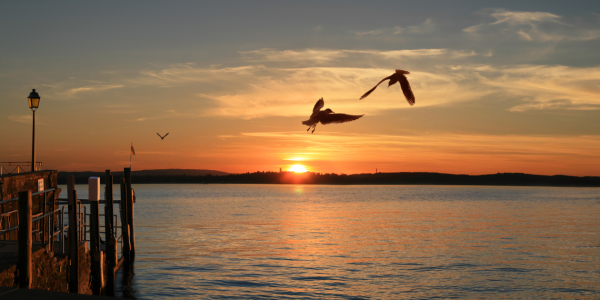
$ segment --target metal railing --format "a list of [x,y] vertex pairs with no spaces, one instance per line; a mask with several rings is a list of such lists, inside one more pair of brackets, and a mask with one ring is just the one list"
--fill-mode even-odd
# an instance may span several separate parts
[[[90,201],[86,199],[78,199],[79,229],[79,241],[90,241],[90,220],[91,214],[87,212],[87,207],[90,203]],[[113,224],[115,224],[113,227],[113,235],[117,240],[122,242],[122,227],[121,220],[119,219],[117,214],[113,214]],[[102,241],[104,242],[107,240],[104,223],[104,218],[100,218],[100,233],[103,238]],[[63,212],[60,214],[64,214],[64,210],[68,205],[68,199],[64,198],[59,198],[56,204],[62,205]],[[106,204],[106,200],[98,200],[99,204]],[[113,200],[114,204],[119,204],[120,206],[121,200]],[[99,217],[104,217],[106,214],[99,214]],[[68,229],[68,225],[66,225],[65,229]]]
[[[0,162],[0,176],[6,174],[21,173],[27,172],[21,167],[26,166],[31,166],[31,162]],[[43,162],[36,162],[34,166],[35,171],[39,171],[41,169],[42,163]]]
[[[67,199],[59,198],[48,201],[47,195],[58,190],[53,188],[40,192],[32,193],[32,202],[38,202],[38,209],[32,213],[32,236],[34,241],[39,241],[52,244],[55,241],[59,242],[59,248],[57,253],[66,254],[67,250],[65,245],[68,241],[65,237],[68,233],[69,224],[65,214],[68,210],[68,203]],[[0,214],[0,240],[16,240],[19,227],[18,211],[16,209]],[[78,199],[77,208],[79,232],[79,241],[90,241],[89,237],[90,233],[90,215],[86,206],[91,202],[86,199]],[[122,225],[117,214],[113,214],[113,235],[122,245]],[[17,202],[19,197],[0,201],[0,206],[12,202]],[[103,242],[107,239],[103,224],[100,227],[100,232],[103,237]],[[120,204],[121,200],[114,200],[114,204]],[[99,203],[106,203],[106,200],[100,200]],[[47,206],[53,207],[47,212]],[[101,218],[106,215],[100,214]]]
[[[37,205],[37,210],[32,212],[32,237],[37,241],[44,243],[52,240],[56,233],[53,229],[55,221],[55,216],[60,210],[55,209],[57,201],[55,194],[58,189],[53,188],[39,192],[32,193],[32,203],[34,203],[34,198]],[[19,220],[17,210],[12,210],[1,214],[0,226],[3,230],[0,231],[0,238],[4,240],[16,240],[16,234],[13,239],[10,232],[17,231],[19,227]],[[19,197],[1,201],[0,202],[0,207],[11,202],[15,202],[19,200]],[[48,196],[50,193],[52,197],[51,201],[48,201]],[[50,211],[47,211],[50,204]]]

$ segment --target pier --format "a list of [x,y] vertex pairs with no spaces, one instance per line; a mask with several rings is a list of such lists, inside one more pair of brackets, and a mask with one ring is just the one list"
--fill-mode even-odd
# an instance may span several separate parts
[[[113,199],[113,185],[114,179],[109,169],[104,173],[105,190],[100,192],[100,177],[88,177],[88,199],[78,198],[73,175],[67,178],[67,186],[66,197],[61,197],[62,190],[57,185],[57,171],[42,171],[13,174],[3,174],[0,178],[0,285],[9,289],[2,290],[9,294],[18,295],[13,288],[31,289],[80,294],[115,296],[115,274],[120,269],[128,270],[135,257],[134,204],[135,198],[131,183],[131,168],[125,168],[119,183],[121,199]],[[101,199],[100,194],[105,195],[105,199]]]

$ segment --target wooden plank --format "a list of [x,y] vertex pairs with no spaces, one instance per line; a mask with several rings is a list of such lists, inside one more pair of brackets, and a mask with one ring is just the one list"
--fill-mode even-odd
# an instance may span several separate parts
[[19,192],[19,198],[18,202],[19,208],[19,221],[18,244],[18,249],[19,287],[30,289],[32,285],[32,204],[31,191],[26,191],[24,192]]

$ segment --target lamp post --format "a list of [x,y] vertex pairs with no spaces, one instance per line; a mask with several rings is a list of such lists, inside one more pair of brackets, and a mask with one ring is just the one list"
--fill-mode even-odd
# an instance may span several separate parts
[[32,155],[31,172],[35,172],[35,110],[39,107],[40,97],[34,88],[30,94],[29,93],[28,100],[30,109],[33,111],[33,122],[32,143]]

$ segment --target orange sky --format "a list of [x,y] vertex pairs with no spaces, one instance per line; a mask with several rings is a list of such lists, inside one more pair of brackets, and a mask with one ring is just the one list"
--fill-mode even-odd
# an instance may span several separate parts
[[[0,19],[18,29],[1,32],[5,47],[0,50],[0,161],[29,161],[31,156],[31,116],[26,97],[34,87],[42,98],[36,114],[36,137],[37,159],[48,169],[71,171],[119,170],[129,166],[130,143],[136,148],[132,169],[194,168],[233,172],[278,171],[299,163],[310,171],[326,173],[429,172],[472,174],[511,172],[600,176],[600,55],[600,19],[589,14],[600,7],[565,6],[559,2],[541,8],[515,2],[503,8],[490,8],[481,3],[450,13],[445,2],[430,10],[417,3],[402,5],[390,2],[386,9],[353,3],[334,8],[309,3],[306,9],[282,3],[279,8],[287,18],[270,18],[272,6],[258,4],[244,12],[216,4],[188,4],[164,10],[151,5],[145,8],[145,18],[131,13],[139,8],[126,4],[118,11],[100,13],[96,4],[76,4],[62,9],[41,3],[39,18],[32,21],[14,17],[30,8],[16,3],[8,5]],[[308,118],[316,101],[323,96],[326,107],[337,113],[366,114],[361,119],[344,124],[318,125],[313,135],[300,122]],[[396,68],[407,69],[417,104],[409,107],[398,85],[383,84],[365,100],[358,100],[361,95]],[[155,133],[169,135],[162,141]],[[35,39],[38,47],[26,47]]]

